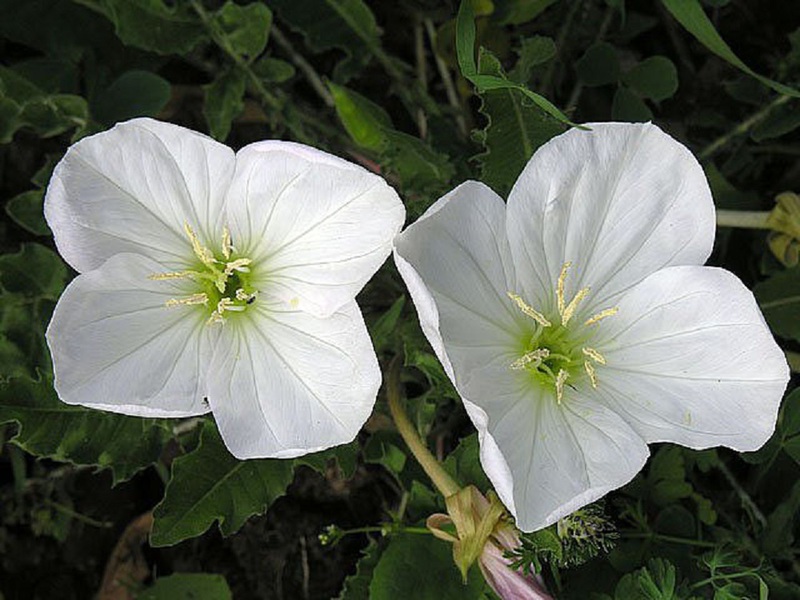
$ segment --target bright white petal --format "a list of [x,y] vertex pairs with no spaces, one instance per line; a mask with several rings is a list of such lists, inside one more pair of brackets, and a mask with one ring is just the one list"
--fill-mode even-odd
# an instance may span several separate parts
[[463,382],[475,366],[479,366],[501,354],[511,363],[524,332],[535,324],[523,315],[507,296],[508,291],[516,291],[515,277],[505,233],[505,206],[501,199],[484,184],[469,181],[461,185],[439,200],[415,223],[406,229],[395,241],[395,261],[415,303],[423,330],[445,366],[456,383]]
[[234,168],[234,156],[230,149],[203,135],[181,127],[148,119],[137,119],[116,125],[108,131],[86,138],[71,146],[54,171],[45,197],[45,214],[60,253],[79,273],[97,268],[109,257],[120,252],[133,252],[146,255],[173,268],[179,268],[194,257],[183,228],[186,222],[195,229],[206,244],[221,239],[220,216],[224,199]]
[[356,165],[314,149],[294,143],[271,141],[248,145],[236,155],[236,173],[227,199],[227,216],[237,252],[254,260],[254,277],[263,294],[282,301],[285,307],[327,316],[352,299],[385,260],[391,249],[391,242],[404,221],[404,208],[395,191],[380,177]]
[[188,295],[183,282],[149,280],[148,275],[163,271],[163,267],[148,258],[131,254],[117,254],[99,268],[82,274],[70,283],[59,300],[47,331],[47,339],[54,365],[56,391],[63,402],[132,415],[154,417],[176,417],[203,414],[209,410],[203,401],[205,394],[203,379],[209,362],[211,340],[206,337],[203,325],[206,318],[198,306],[167,308],[164,303],[171,298]]
[[[553,391],[531,383],[528,372],[510,371],[499,364],[491,364],[475,372],[468,385],[460,387],[459,392],[484,413],[485,422],[474,422],[482,438],[491,437],[495,447],[489,456],[482,444],[482,465],[506,506],[515,515],[518,527],[525,532],[545,527],[630,481],[645,463],[649,452],[645,443],[625,421],[593,399],[569,389],[561,405],[557,404]],[[512,499],[505,498],[510,490]]]
[[220,341],[209,373],[209,401],[226,446],[238,458],[274,457],[287,459],[352,441],[372,410],[381,381],[380,369],[358,306],[352,301],[327,318],[320,318],[298,311],[283,311],[276,307],[267,307],[260,299],[241,318],[231,317],[222,327]]
[[770,333],[751,293],[735,276],[725,270],[707,267],[674,267],[652,274],[619,301],[619,314],[603,322],[606,339],[600,343],[608,364],[598,369],[600,383],[598,391],[606,405],[614,410],[649,442],[668,441],[695,448],[723,445],[739,451],[753,450],[761,446],[773,432],[781,399],[789,378],[789,372],[785,357]]
[[563,264],[569,260],[573,264],[566,282],[567,297],[571,298],[581,287],[590,286],[592,291],[577,318],[615,303],[620,294],[652,273],[666,266],[704,263],[710,253],[715,231],[714,207],[708,184],[699,164],[686,148],[652,124],[590,124],[591,132],[573,129],[543,145],[533,156],[510,193],[508,204],[508,234],[518,273],[529,296],[545,294],[537,301],[554,303],[553,289]]

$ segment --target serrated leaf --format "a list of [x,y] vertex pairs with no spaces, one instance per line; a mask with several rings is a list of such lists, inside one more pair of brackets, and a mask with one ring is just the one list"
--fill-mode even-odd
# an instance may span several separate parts
[[390,539],[389,543],[381,555],[373,572],[373,577],[369,587],[369,600],[470,600],[480,598],[486,586],[478,570],[474,568],[470,573],[466,584],[461,580],[461,576],[453,560],[451,545],[432,536],[424,535],[400,534]]
[[677,70],[673,62],[664,56],[654,56],[646,59],[635,66],[624,74],[622,79],[628,86],[642,97],[657,101],[665,100],[673,96],[678,88],[678,77]]
[[199,444],[193,452],[174,460],[172,467],[172,474],[163,499],[154,510],[154,523],[150,540],[152,546],[170,546],[203,533],[216,521],[223,536],[236,532],[252,515],[263,513],[275,499],[283,495],[293,476],[293,462],[288,460],[272,459],[238,460],[229,453],[216,428],[210,421],[204,421]]
[[654,503],[663,507],[674,503],[681,499],[691,496],[693,487],[685,480],[685,465],[681,448],[677,446],[663,446],[653,455],[647,476],[651,497]]
[[200,573],[177,573],[169,576],[158,578],[153,586],[136,595],[137,600],[232,600],[232,594],[224,576],[216,574]]
[[46,247],[35,243],[22,244],[20,251],[14,254],[0,255],[0,287],[9,292],[24,294],[28,296],[56,299],[63,289],[67,278],[67,271],[65,265],[58,255]]
[[[564,126],[545,115],[527,101],[525,96],[516,89],[505,88],[479,92],[482,102],[480,110],[488,122],[482,136],[484,152],[476,157],[479,162],[481,171],[481,180],[502,195],[506,195],[535,150],[549,139],[564,131]],[[500,77],[504,77],[499,60],[485,49],[481,49],[480,58],[480,72]]]
[[253,59],[263,52],[267,44],[268,36],[272,23],[272,13],[267,6],[259,2],[253,2],[244,6],[239,5],[229,0],[214,15],[213,17],[220,29],[225,35],[232,50],[237,54],[245,58]]
[[774,332],[780,336],[800,341],[800,321],[797,317],[800,312],[800,266],[777,273],[767,280],[756,285],[753,290],[765,318]]
[[217,140],[224,141],[230,132],[232,122],[244,109],[244,96],[246,89],[246,75],[240,70],[235,67],[219,75],[211,84],[204,86],[205,98],[203,112],[209,127],[211,135]]
[[107,125],[111,125],[117,122],[141,116],[155,117],[170,99],[171,89],[169,82],[152,72],[139,70],[131,70],[122,74],[116,79],[97,97],[93,110],[94,118]]
[[73,463],[111,469],[114,483],[126,480],[158,459],[164,444],[172,434],[159,421],[116,414],[65,404],[58,399],[48,377],[35,381],[26,377],[19,377],[0,383],[0,423],[17,422],[19,430],[13,442],[35,456]]
[[43,190],[30,190],[14,197],[8,201],[5,207],[6,212],[13,221],[26,230],[36,235],[50,235],[51,232],[44,219],[43,212]]
[[345,579],[343,590],[336,600],[367,600],[369,597],[369,588],[373,575],[375,567],[379,561],[381,552],[378,545],[374,540],[370,539],[368,546],[362,550],[362,556],[358,561],[356,567],[356,572]]
[[784,95],[800,98],[800,91],[772,80],[758,74],[748,67],[732,50],[719,34],[707,16],[698,0],[661,0],[667,9],[678,22],[707,48],[715,54],[737,68],[757,79],[763,84]]
[[591,87],[616,83],[620,75],[620,66],[616,48],[607,42],[599,42],[589,47],[575,65],[578,78],[584,85]]
[[162,0],[74,0],[104,15],[114,26],[117,35],[123,43],[164,55],[188,53],[199,43],[207,38],[206,30],[198,16],[184,5],[171,7]]
[[630,122],[646,122],[652,120],[653,116],[652,113],[643,100],[624,85],[620,85],[617,89],[614,96],[612,104],[612,118],[616,120]]
[[380,47],[380,32],[371,9],[361,0],[272,0],[269,5],[294,29],[303,33],[310,48],[315,52],[337,49],[343,51],[346,56],[336,67],[333,74],[333,79],[338,82],[345,82],[368,63],[375,49]]

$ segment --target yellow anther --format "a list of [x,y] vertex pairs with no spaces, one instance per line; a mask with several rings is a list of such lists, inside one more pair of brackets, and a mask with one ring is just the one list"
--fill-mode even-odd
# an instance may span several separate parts
[[585,346],[582,350],[583,354],[598,363],[604,365],[606,364],[606,359],[601,353],[594,349]]
[[579,290],[561,314],[561,323],[565,326],[572,317],[581,301],[590,293],[590,287],[586,287]]
[[206,305],[208,302],[208,296],[204,293],[199,293],[183,298],[175,298],[168,300],[164,305],[168,307],[173,307],[183,305]]
[[235,298],[240,301],[249,302],[257,297],[257,292],[249,293],[245,292],[243,288],[236,289]]
[[249,272],[248,264],[249,266],[252,262],[252,260],[248,258],[240,258],[225,264],[224,274],[226,278],[231,275],[235,271],[237,271],[245,273]]
[[560,369],[556,377],[555,383],[557,402],[560,406],[563,396],[565,383],[569,375],[567,371],[563,369]]
[[618,307],[614,307],[605,309],[591,317],[585,321],[584,325],[592,325],[607,317],[614,316],[619,311]]
[[148,276],[148,279],[158,281],[164,280],[181,279],[190,277],[195,274],[193,271],[180,271],[178,272],[169,272],[152,274]]
[[207,248],[200,243],[200,239],[188,223],[183,223],[183,229],[189,237],[189,241],[192,242],[192,249],[201,262],[208,267],[209,267],[218,261],[214,258],[214,254]]
[[556,289],[558,311],[560,315],[564,314],[566,303],[564,293],[565,282],[568,270],[572,264],[571,261],[566,261],[562,267],[557,283],[557,291]]
[[592,387],[596,390],[598,386],[597,379],[595,369],[590,361],[584,361],[584,368],[590,379]]
[[527,366],[533,364],[534,367],[538,367],[541,363],[543,359],[545,359],[550,355],[550,351],[546,348],[538,348],[538,349],[528,352],[511,363],[510,369],[515,370],[519,370],[523,369]]
[[230,259],[233,249],[231,236],[229,230],[227,226],[223,227],[222,240],[222,253],[226,260]]
[[544,327],[550,327],[551,323],[544,315],[527,304],[520,296],[509,291],[507,295],[525,315],[533,319]]

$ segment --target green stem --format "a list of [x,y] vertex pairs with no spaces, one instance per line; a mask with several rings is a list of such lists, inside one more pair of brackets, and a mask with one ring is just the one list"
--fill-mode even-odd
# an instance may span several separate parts
[[713,141],[698,153],[698,157],[702,162],[708,159],[735,138],[748,132],[756,125],[762,121],[776,108],[790,101],[792,97],[781,95],[765,107],[752,115],[724,134]]
[[404,410],[401,397],[400,382],[401,363],[400,356],[396,356],[391,363],[387,380],[387,398],[390,411],[397,428],[412,453],[441,494],[445,497],[449,497],[459,491],[459,486],[442,467],[425,445]]
[[796,373],[800,373],[800,353],[789,351],[785,351],[786,357],[791,370]]
[[113,523],[100,521],[91,518],[78,512],[67,506],[49,499],[45,499],[44,503],[54,509],[75,519],[76,520],[94,527],[103,528],[108,528],[113,527]]
[[724,463],[720,461],[716,464],[716,468],[720,471],[739,497],[742,505],[750,509],[753,516],[761,527],[765,528],[767,524],[766,517],[747,492],[739,483],[733,474]]
[[630,539],[645,539],[685,545],[706,548],[712,548],[716,547],[716,543],[692,539],[666,535],[650,532],[651,533],[643,532],[621,532],[620,537]]
[[716,222],[719,227],[743,228],[769,230],[770,228],[767,222],[770,212],[768,211],[740,211],[736,210],[716,209]]
[[323,82],[320,76],[313,67],[303,56],[299,54],[286,36],[273,23],[270,34],[277,43],[288,54],[290,59],[306,78],[313,89],[327,106],[334,107],[334,99]]
[[697,582],[691,585],[690,589],[694,590],[720,580],[725,581],[733,579],[738,579],[746,577],[757,577],[755,569],[750,571],[737,573],[717,575],[713,576]]

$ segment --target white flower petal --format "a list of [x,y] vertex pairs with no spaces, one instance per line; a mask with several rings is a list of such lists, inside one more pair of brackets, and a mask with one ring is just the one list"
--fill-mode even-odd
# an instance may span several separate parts
[[[539,530],[630,481],[646,462],[648,451],[645,442],[623,419],[593,399],[569,388],[560,406],[552,389],[532,383],[528,372],[513,372],[498,362],[476,371],[468,384],[458,391],[486,415],[484,423],[474,422],[481,436],[491,436],[498,454],[486,459],[484,446],[481,455],[483,467],[508,509],[515,515],[518,527],[524,531]],[[503,497],[511,490],[512,501]]]
[[380,177],[356,165],[314,149],[294,143],[271,141],[248,145],[237,154],[236,173],[228,195],[227,212],[234,243],[240,254],[250,257],[258,267],[253,276],[264,294],[282,301],[285,307],[327,316],[352,299],[389,255],[392,239],[403,225],[404,209],[395,191]]
[[203,135],[178,126],[147,119],[137,119],[114,126],[111,130],[88,137],[71,146],[55,170],[45,197],[45,214],[60,253],[79,273],[96,268],[113,255],[122,251],[144,254],[173,268],[179,268],[194,257],[183,228],[185,223],[191,225],[206,243],[217,241],[222,232],[217,230],[224,199],[234,168],[234,156],[230,149]]
[[479,366],[503,353],[510,363],[523,332],[534,323],[524,316],[506,294],[516,288],[514,271],[505,234],[505,206],[501,199],[485,185],[470,181],[461,185],[439,200],[415,223],[395,239],[395,261],[415,303],[423,330],[454,382],[461,384],[475,366]]
[[551,140],[536,151],[510,193],[508,204],[508,234],[515,263],[528,296],[541,303],[554,303],[552,292],[563,264],[569,260],[573,263],[566,282],[567,297],[571,298],[579,289],[590,285],[591,291],[577,318],[614,303],[620,294],[652,273],[666,266],[704,263],[710,253],[715,231],[714,207],[707,182],[700,165],[686,148],[652,124],[590,124],[591,131],[572,130]]
[[63,402],[132,415],[152,417],[177,417],[203,414],[209,410],[204,403],[204,372],[207,367],[212,340],[207,339],[203,326],[206,317],[196,306],[167,308],[164,303],[171,298],[186,295],[185,281],[150,281],[147,275],[164,270],[161,266],[148,258],[132,254],[117,254],[99,268],[80,275],[68,285],[58,302],[47,331],[47,340],[53,361],[56,391]]
[[219,344],[208,375],[209,401],[226,446],[238,458],[272,457],[290,458],[348,442],[354,438],[371,412],[381,381],[380,369],[358,306],[353,300],[325,319],[298,311],[283,311],[277,307],[264,307],[260,298],[245,315],[235,315],[223,324]]
[[599,391],[605,403],[622,417],[649,442],[670,441],[697,449],[723,445],[742,452],[759,448],[773,432],[777,413],[789,376],[789,370],[784,356],[769,331],[750,291],[731,273],[716,267],[670,267],[651,275],[620,300],[618,314],[604,323],[607,337],[600,343],[608,364],[598,370]]

